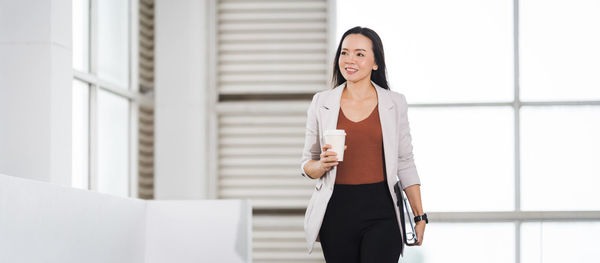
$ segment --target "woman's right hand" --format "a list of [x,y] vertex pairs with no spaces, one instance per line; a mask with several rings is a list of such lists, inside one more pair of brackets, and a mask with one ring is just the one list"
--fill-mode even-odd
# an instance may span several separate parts
[[332,151],[327,151],[333,147],[329,144],[325,144],[322,148],[322,152],[320,155],[319,165],[322,170],[327,171],[331,170],[333,167],[338,165],[339,163],[337,157],[337,153]]

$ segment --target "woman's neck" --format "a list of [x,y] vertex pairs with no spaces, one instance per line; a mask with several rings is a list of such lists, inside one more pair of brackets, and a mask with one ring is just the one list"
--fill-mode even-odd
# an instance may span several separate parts
[[359,100],[365,99],[370,97],[374,95],[376,96],[376,92],[374,88],[371,83],[370,78],[365,78],[357,82],[353,82],[347,81],[346,83],[346,87],[344,91],[347,97],[352,99]]

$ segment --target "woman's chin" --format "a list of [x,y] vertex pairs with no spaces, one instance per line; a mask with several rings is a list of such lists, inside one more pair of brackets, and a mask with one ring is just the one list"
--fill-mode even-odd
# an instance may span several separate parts
[[359,82],[366,78],[366,76],[357,76],[352,75],[348,76],[344,76],[346,81],[351,82]]

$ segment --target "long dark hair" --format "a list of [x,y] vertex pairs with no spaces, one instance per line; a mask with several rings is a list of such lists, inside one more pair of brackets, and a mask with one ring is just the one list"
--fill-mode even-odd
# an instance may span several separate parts
[[386,68],[382,41],[376,32],[369,28],[357,26],[346,31],[341,38],[337,49],[333,63],[333,68],[332,81],[333,87],[337,87],[346,81],[341,72],[338,65],[338,61],[341,53],[342,43],[346,36],[353,34],[360,34],[368,38],[372,41],[372,47],[375,59],[375,63],[378,67],[378,69],[371,72],[371,80],[381,87],[389,90],[389,88],[386,76]]

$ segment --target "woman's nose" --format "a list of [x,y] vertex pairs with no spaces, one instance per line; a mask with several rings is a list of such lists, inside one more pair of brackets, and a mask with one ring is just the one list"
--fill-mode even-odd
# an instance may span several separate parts
[[353,64],[354,62],[354,56],[350,55],[345,55],[347,56],[344,56],[342,61],[345,63],[349,64]]

